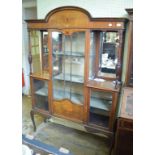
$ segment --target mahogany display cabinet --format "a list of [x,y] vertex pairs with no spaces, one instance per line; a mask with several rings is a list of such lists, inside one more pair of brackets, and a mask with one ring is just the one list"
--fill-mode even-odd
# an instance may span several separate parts
[[27,23],[29,35],[29,53],[30,73],[31,83],[32,105],[31,115],[35,130],[34,114],[39,114],[48,117],[56,116],[80,123],[87,127],[102,131],[109,134],[113,133],[113,125],[115,118],[119,92],[120,92],[122,67],[123,47],[126,18],[92,18],[90,14],[84,9],[76,7],[61,7],[56,9],[55,9],[48,13],[44,20],[27,20]]

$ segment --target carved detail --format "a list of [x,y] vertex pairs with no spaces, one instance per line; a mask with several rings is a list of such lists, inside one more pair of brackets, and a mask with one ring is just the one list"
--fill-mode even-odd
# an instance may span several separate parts
[[32,60],[31,47],[31,43],[30,30],[28,31],[29,43],[29,50],[28,61],[30,65],[30,75],[32,72]]
[[[63,10],[59,12],[57,12],[50,17],[48,22],[51,23],[52,23],[52,27],[55,28],[53,27],[60,28],[64,28],[77,27],[79,24],[81,27],[85,27],[86,24],[87,26],[89,22],[89,18],[83,13],[76,10]],[[79,20],[80,19],[82,20]]]
[[121,61],[122,57],[122,54],[121,56],[122,50],[123,36],[123,31],[121,30],[119,31],[118,32],[119,37],[117,51],[118,53],[117,58],[118,56],[118,61],[116,67],[116,82],[117,80],[116,84],[121,83],[121,79],[122,69],[122,59]]

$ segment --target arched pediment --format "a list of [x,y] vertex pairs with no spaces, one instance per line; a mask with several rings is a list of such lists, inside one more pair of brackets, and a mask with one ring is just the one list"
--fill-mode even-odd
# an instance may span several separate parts
[[26,21],[28,24],[28,28],[35,29],[96,29],[100,28],[113,29],[124,29],[124,24],[126,20],[127,19],[121,18],[92,18],[89,12],[82,8],[70,6],[66,6],[64,7],[60,7],[55,9],[51,11],[46,15],[45,19],[41,20],[26,20]]
[[89,24],[89,22],[91,18],[90,14],[85,10],[77,7],[59,7],[61,8],[57,8],[48,13],[46,17],[45,16],[45,20],[48,24],[52,25],[52,28],[65,28],[84,27]]

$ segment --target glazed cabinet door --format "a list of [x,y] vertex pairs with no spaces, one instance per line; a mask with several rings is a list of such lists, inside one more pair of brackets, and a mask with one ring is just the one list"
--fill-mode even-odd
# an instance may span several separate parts
[[53,114],[57,115],[74,120],[82,121],[83,120],[83,116],[84,94],[84,77],[85,47],[85,32],[75,32],[70,35],[66,35],[61,32],[57,32],[55,31],[51,33],[52,39],[52,79],[53,85],[52,83],[53,101]]
[[112,105],[112,93],[108,92],[105,92],[101,90],[96,89],[92,88],[94,89],[90,89],[90,97],[89,114],[89,124],[91,124],[97,126],[104,127],[102,128],[107,128],[107,130],[110,126],[111,115]]
[[38,79],[40,78],[31,77],[31,87],[32,93],[31,91],[32,97],[32,101],[33,109],[37,110],[38,112],[42,112],[48,114],[49,114],[51,110],[49,109],[51,109],[49,99],[49,82],[48,80]]
[[33,29],[29,31],[29,36],[30,50],[29,54],[30,70],[31,89],[32,99],[33,110],[46,114],[50,114],[51,112],[50,103],[49,88],[50,90],[49,83],[50,80],[49,75],[49,63],[48,58],[49,60],[48,39],[48,31],[46,30],[33,30]]

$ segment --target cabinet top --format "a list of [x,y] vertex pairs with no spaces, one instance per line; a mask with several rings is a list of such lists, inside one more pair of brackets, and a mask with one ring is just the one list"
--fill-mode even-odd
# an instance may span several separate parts
[[89,12],[81,8],[77,7],[73,7],[69,6],[70,7],[60,7],[55,9],[51,11],[46,15],[45,19],[39,20],[26,20],[26,21],[28,24],[28,28],[31,29],[50,29],[50,28],[54,29],[58,29],[77,28],[95,29],[97,28],[116,29],[124,29],[125,27],[125,22],[128,21],[126,18],[92,18]]
[[89,80],[87,83],[87,86],[92,88],[97,89],[103,90],[109,92],[119,92],[120,91],[120,87],[119,84],[117,88],[115,88],[115,84],[111,81],[104,81],[102,82],[93,80]]
[[123,87],[122,99],[120,112],[119,117],[123,118],[132,119],[133,119],[133,88],[129,87],[125,87],[124,89]]

